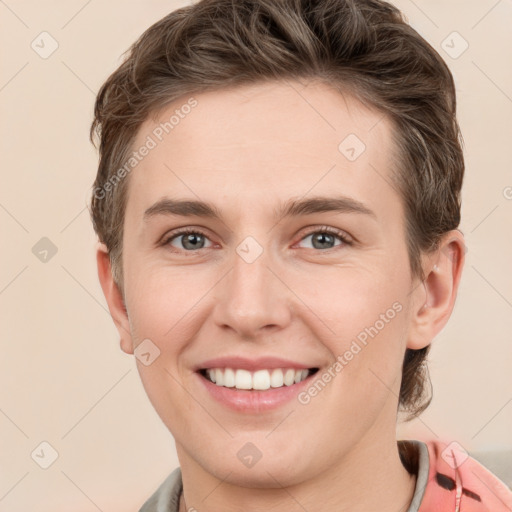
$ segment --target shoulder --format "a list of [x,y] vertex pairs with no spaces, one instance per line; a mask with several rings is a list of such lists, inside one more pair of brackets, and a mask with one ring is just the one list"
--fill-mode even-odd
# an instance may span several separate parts
[[428,481],[424,493],[419,512],[427,512],[433,510],[441,512],[455,511],[474,512],[510,512],[512,508],[512,490],[494,474],[468,454],[458,442],[429,441],[424,443],[428,450]]
[[179,501],[182,490],[182,480],[181,469],[178,467],[169,474],[167,478],[163,481],[153,494],[147,499],[138,512],[178,512],[179,508]]

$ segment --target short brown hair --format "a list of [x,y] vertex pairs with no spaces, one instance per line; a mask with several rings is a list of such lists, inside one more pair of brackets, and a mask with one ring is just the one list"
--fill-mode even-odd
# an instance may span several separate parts
[[[458,227],[460,220],[460,194],[464,172],[462,141],[456,117],[456,101],[453,77],[443,59],[406,21],[394,6],[378,0],[203,0],[174,11],[147,29],[131,47],[124,61],[105,82],[98,93],[90,135],[93,142],[95,133],[99,140],[100,161],[92,195],[91,212],[94,229],[109,251],[114,279],[123,293],[122,258],[123,226],[128,179],[113,180],[128,158],[135,137],[142,123],[153,113],[184,95],[262,81],[294,79],[317,79],[348,92],[386,115],[392,122],[399,163],[394,183],[404,202],[408,251],[412,275],[424,278],[420,254],[437,249],[442,234]],[[404,360],[399,405],[412,418],[427,407],[431,399],[430,393],[425,393],[428,376],[425,363],[430,345],[420,350],[407,349]]]

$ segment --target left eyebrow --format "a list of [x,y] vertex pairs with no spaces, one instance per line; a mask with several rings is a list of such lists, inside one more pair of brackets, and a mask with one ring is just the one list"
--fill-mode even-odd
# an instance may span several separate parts
[[273,210],[276,217],[280,217],[299,216],[325,212],[352,213],[364,214],[377,219],[375,212],[370,209],[358,200],[347,196],[327,197],[316,196],[308,199],[295,200],[289,200],[277,210]]
[[[293,199],[286,202],[273,210],[274,214],[276,218],[311,215],[310,214],[327,212],[350,213],[366,214],[376,220],[377,218],[375,213],[361,202],[355,199],[346,196],[328,197],[318,196],[306,199]],[[222,214],[213,204],[201,201],[193,200],[183,200],[164,198],[155,203],[144,212],[144,219],[145,221],[154,216],[160,215],[195,216],[220,220],[222,219]]]

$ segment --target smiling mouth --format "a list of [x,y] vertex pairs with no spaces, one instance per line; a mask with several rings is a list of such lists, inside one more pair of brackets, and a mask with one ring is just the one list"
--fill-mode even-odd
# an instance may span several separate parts
[[280,388],[293,385],[301,382],[317,372],[319,368],[301,369],[287,368],[263,369],[253,372],[244,369],[222,368],[209,368],[199,370],[199,374],[207,380],[217,385],[217,386],[249,391],[263,391],[272,388]]

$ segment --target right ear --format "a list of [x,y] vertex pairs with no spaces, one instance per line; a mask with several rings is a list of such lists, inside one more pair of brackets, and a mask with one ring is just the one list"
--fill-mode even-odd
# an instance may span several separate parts
[[130,332],[130,325],[128,315],[122,294],[119,289],[113,278],[109,253],[106,247],[103,243],[99,243],[97,247],[96,257],[97,261],[98,277],[112,318],[119,333],[121,349],[128,354],[133,354],[134,350],[133,343]]

